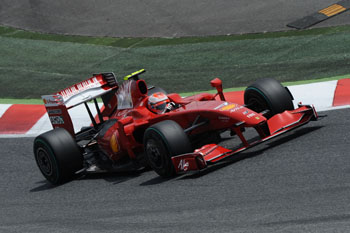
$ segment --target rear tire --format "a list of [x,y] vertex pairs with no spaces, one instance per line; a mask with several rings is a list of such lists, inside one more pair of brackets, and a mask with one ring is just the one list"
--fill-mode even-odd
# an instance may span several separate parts
[[47,132],[36,137],[34,141],[34,154],[36,162],[40,170],[43,175],[48,181],[54,185],[61,184],[71,180],[75,177],[75,173],[83,168],[83,157],[81,152],[73,137],[64,128],[58,128]]
[[144,138],[144,152],[146,160],[150,167],[159,175],[166,178],[171,177],[175,175],[175,170],[171,160],[171,157],[178,155],[192,152],[192,147],[188,138],[186,134],[182,128],[175,122],[170,120],[166,120],[153,125],[148,128],[145,133]]
[[276,114],[283,112],[286,110],[293,110],[294,108],[293,101],[293,97],[287,88],[282,86],[277,80],[271,78],[262,79],[257,81],[251,85],[247,87],[244,93],[244,103],[251,109],[256,112],[261,112],[265,110],[270,110],[265,116],[269,118]]

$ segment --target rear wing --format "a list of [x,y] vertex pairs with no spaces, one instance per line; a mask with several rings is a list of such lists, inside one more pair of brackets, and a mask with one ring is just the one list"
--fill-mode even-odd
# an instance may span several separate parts
[[118,89],[118,85],[117,80],[114,73],[100,73],[102,74],[97,74],[90,78],[84,81],[80,82],[52,95],[46,95],[42,96],[47,112],[53,128],[64,128],[74,136],[75,134],[73,124],[68,112],[69,109],[84,103],[86,107],[93,124],[96,126],[96,122],[86,102],[94,100],[97,110],[100,121],[103,121],[101,112],[98,106],[96,98],[108,96],[108,99],[112,98],[107,94],[113,91]]

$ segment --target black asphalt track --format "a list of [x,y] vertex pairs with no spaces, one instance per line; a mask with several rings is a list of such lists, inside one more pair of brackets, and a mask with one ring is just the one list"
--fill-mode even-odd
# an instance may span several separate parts
[[[219,35],[291,30],[285,25],[289,23],[327,7],[337,2],[336,0],[220,0],[213,1],[209,0],[77,0],[0,0],[0,24],[20,28],[37,31],[53,33],[100,36],[133,37],[169,37],[192,36]],[[350,20],[350,12],[346,12],[319,24],[315,27],[320,27],[349,24]]]
[[49,186],[35,165],[32,152],[33,138],[0,139],[1,152],[0,157],[0,232],[267,232],[315,232],[319,233],[340,232],[350,232],[350,143],[350,108],[322,113],[329,116],[319,121],[313,122],[285,135],[242,153],[239,160],[229,162],[198,176],[165,180],[159,177],[152,171],[133,173],[93,175],[56,187]]

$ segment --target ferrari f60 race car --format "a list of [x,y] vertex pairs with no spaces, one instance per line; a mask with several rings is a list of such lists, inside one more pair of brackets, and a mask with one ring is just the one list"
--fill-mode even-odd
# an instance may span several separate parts
[[[217,78],[211,81],[211,86],[217,88],[217,94],[202,93],[183,98],[177,93],[168,94],[162,89],[158,87],[148,87],[145,81],[138,77],[146,70],[141,70],[125,77],[122,84],[118,83],[116,77],[113,73],[101,73],[52,95],[42,96],[51,122],[54,129],[38,136],[34,141],[34,151],[36,163],[46,179],[53,184],[58,184],[66,182],[86,172],[138,170],[147,167],[151,168],[162,177],[171,177],[181,173],[200,171],[215,163],[219,162],[244,150],[307,123],[312,120],[317,120],[318,116],[313,106],[299,104],[298,108],[294,109],[293,98],[289,90],[274,79],[261,79],[246,88],[244,95],[244,105],[237,104],[237,100],[228,97],[223,93],[222,82]],[[68,110],[83,103],[92,121],[76,133]],[[240,143],[234,148],[226,148],[220,145],[222,132],[229,132],[232,138],[238,138]],[[256,135],[251,138],[244,137],[245,129],[253,129]],[[87,102],[93,101],[98,115],[93,115]],[[99,107],[97,98],[101,98],[103,102],[103,108]]]

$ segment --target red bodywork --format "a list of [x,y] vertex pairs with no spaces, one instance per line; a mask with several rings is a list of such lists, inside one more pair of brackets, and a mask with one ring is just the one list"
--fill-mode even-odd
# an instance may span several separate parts
[[[213,132],[229,130],[238,136],[243,144],[237,148],[227,149],[215,144],[208,144],[194,150],[193,153],[175,156],[172,161],[177,173],[201,170],[212,164],[242,151],[248,148],[309,122],[317,119],[317,114],[312,106],[306,106],[300,105],[297,109],[277,114],[269,119],[244,106],[237,104],[235,99],[226,99],[222,91],[221,81],[217,78],[211,82],[212,86],[217,88],[218,94],[203,93],[184,98],[175,93],[167,95],[171,102],[175,103],[178,107],[166,113],[158,115],[147,109],[148,89],[144,80],[130,79],[119,86],[108,86],[102,75],[97,75],[84,84],[80,83],[50,96],[43,96],[49,116],[54,128],[59,127],[67,129],[72,135],[76,137],[67,109],[98,96],[95,92],[94,95],[71,104],[67,104],[70,99],[91,88],[102,91],[99,96],[109,93],[108,101],[101,110],[101,116],[97,121],[114,122],[105,129],[102,136],[97,139],[99,147],[112,161],[117,162],[126,158],[135,159],[138,155],[143,153],[143,134],[148,127],[163,120],[172,120],[176,122],[184,129],[188,129],[196,123],[202,125],[186,132],[190,135],[199,135],[205,132]],[[243,136],[243,129],[249,127],[254,128],[260,137],[256,140],[250,142]],[[221,97],[218,101],[216,97]]]
[[242,141],[242,146],[234,149],[228,149],[215,144],[209,144],[195,150],[194,153],[176,156],[172,158],[175,169],[177,173],[200,170],[211,164],[215,163],[233,155],[243,151],[262,142],[263,142],[307,123],[311,120],[317,120],[317,114],[312,106],[305,106],[299,105],[298,109],[292,111],[288,111],[278,114],[267,120],[265,120],[269,129],[270,134],[266,135],[262,130],[259,125],[253,127],[260,133],[260,138],[252,142],[248,142],[241,131],[241,127],[248,127],[243,125],[233,128]]

